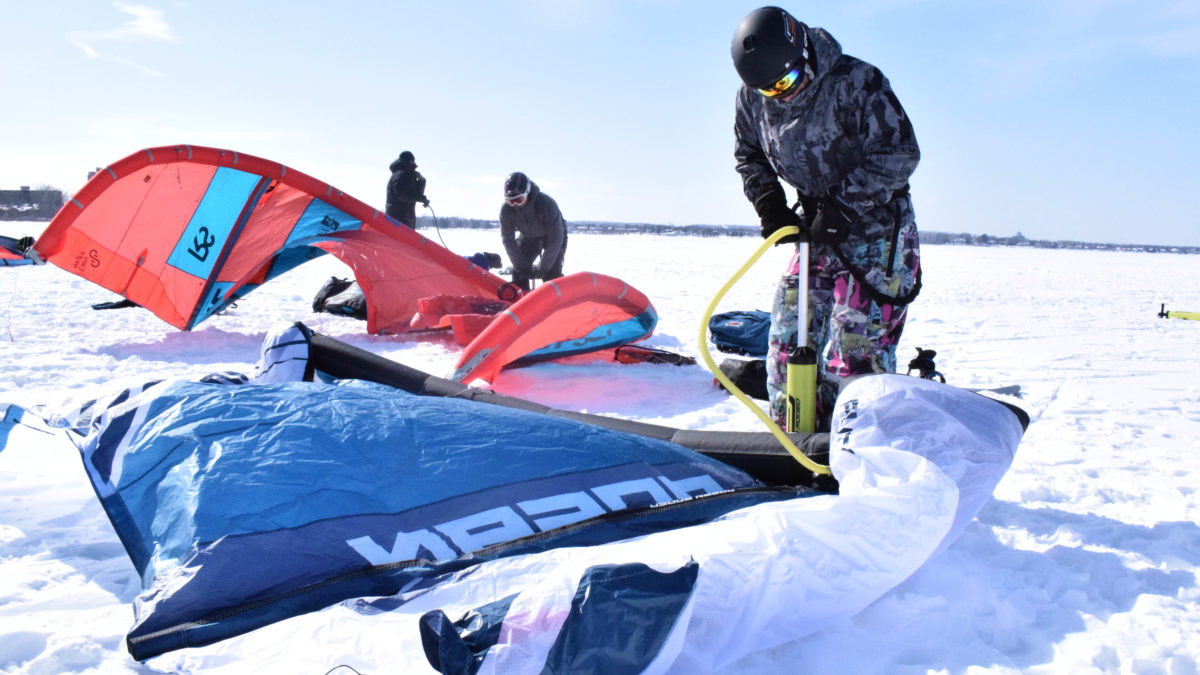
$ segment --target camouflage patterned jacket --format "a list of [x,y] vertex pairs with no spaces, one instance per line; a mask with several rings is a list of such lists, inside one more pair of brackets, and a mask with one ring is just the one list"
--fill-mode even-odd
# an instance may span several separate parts
[[[823,29],[808,28],[817,54],[817,76],[791,101],[772,100],[743,85],[737,95],[735,129],[737,170],[742,176],[745,196],[752,202],[765,193],[779,188],[779,178],[797,190],[804,201],[836,199],[852,223],[850,238],[840,246],[843,254],[881,291],[897,297],[913,289],[919,253],[915,219],[907,188],[909,179],[921,158],[912,125],[883,74],[874,66],[842,53],[839,43]],[[833,251],[826,246],[814,246],[815,258],[832,258]]]

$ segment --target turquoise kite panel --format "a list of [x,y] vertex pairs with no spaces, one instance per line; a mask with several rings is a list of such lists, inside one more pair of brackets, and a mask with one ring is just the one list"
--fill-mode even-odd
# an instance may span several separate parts
[[216,171],[201,201],[167,262],[178,269],[202,279],[208,278],[249,199],[262,176],[223,167]]
[[325,236],[338,232],[362,229],[362,221],[318,199],[314,199],[297,221],[288,237],[287,241],[282,249],[299,239],[316,236]]

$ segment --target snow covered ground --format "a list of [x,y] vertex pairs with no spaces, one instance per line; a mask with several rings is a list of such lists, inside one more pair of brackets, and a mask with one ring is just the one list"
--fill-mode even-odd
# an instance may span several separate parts
[[[750,655],[724,671],[728,673],[1104,672],[1192,674],[1200,671],[1200,503],[1195,489],[1200,459],[1200,322],[1156,318],[1158,308],[1200,311],[1200,258],[1181,255],[1004,248],[925,247],[925,290],[913,306],[899,354],[904,365],[920,346],[938,350],[938,366],[953,385],[1020,384],[1033,422],[996,496],[956,543],[852,620],[796,642]],[[315,330],[433,373],[448,376],[456,357],[454,342],[365,335],[363,322],[310,312],[311,299],[325,278],[349,272],[329,257],[308,263],[184,334],[140,309],[93,311],[89,306],[117,296],[53,266],[0,269],[0,402],[53,406],[146,379],[251,370],[266,329],[283,322],[302,320]],[[134,663],[123,648],[140,582],[75,462],[70,456],[22,463],[0,452],[0,672],[186,672],[186,658]],[[597,362],[543,365],[502,373],[494,389],[558,407],[693,428],[759,431],[760,423],[734,399],[714,389],[704,368]],[[650,297],[661,317],[652,345],[696,356],[701,312],[717,289],[759,243],[749,238],[572,234],[566,271],[592,270],[621,278]],[[730,294],[720,309],[767,309],[785,252],[774,249]],[[497,232],[446,230],[441,235],[452,251],[501,251]],[[311,673],[324,673],[367,645],[329,644],[329,662],[312,663]],[[0,235],[39,234],[42,223],[0,223]]]

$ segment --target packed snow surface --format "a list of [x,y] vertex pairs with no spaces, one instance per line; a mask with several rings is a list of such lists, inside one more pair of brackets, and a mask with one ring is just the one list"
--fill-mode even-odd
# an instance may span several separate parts
[[[918,347],[937,349],[937,365],[951,383],[963,387],[1018,384],[1032,421],[1011,469],[983,510],[958,541],[851,621],[746,658],[723,671],[729,673],[1105,672],[1191,674],[1200,672],[1200,510],[1195,489],[1200,464],[1200,322],[1157,318],[1158,308],[1200,311],[1200,260],[1186,255],[999,247],[927,246],[923,252],[925,290],[912,306],[899,352],[901,372]],[[0,269],[0,403],[53,407],[150,379],[198,376],[224,370],[250,372],[267,329],[291,321],[433,374],[449,375],[459,350],[451,339],[368,336],[363,322],[311,312],[312,297],[328,276],[350,274],[337,260],[325,256],[271,282],[190,332],[179,331],[139,308],[95,312],[90,305],[118,297],[52,265]],[[20,673],[189,672],[187,656],[167,656],[140,665],[123,647],[140,581],[85,480],[77,457],[16,458],[0,453],[0,671]],[[494,389],[556,407],[696,429],[761,430],[761,423],[737,401],[716,389],[703,366],[682,367],[581,360],[504,371]],[[650,345],[696,356],[701,315],[715,292],[759,243],[751,238],[571,234],[566,272],[590,270],[621,278],[650,297],[661,318]],[[720,309],[768,309],[786,251],[772,250],[728,295]],[[503,250],[495,230],[421,230],[461,254]],[[370,649],[369,644],[321,644],[326,660],[313,663],[310,672],[323,673]],[[45,223],[0,223],[0,235],[38,234]],[[227,672],[238,671],[235,653]]]

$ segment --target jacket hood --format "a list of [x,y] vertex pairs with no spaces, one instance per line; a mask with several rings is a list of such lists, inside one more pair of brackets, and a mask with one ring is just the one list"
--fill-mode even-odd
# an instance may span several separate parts
[[817,64],[815,81],[819,79],[825,74],[831,71],[838,60],[842,55],[841,45],[824,28],[808,27],[809,37],[815,51]]
[[540,188],[534,181],[530,180],[530,189],[525,205],[531,204],[540,192]]
[[395,172],[404,168],[414,168],[418,167],[414,160],[409,160],[398,158],[389,165],[389,171]]

